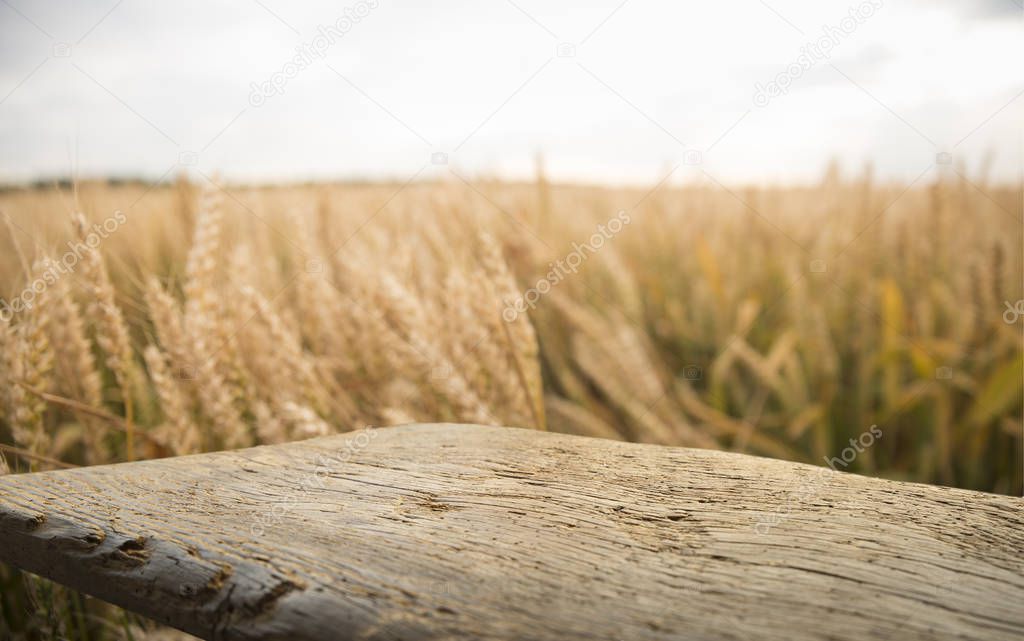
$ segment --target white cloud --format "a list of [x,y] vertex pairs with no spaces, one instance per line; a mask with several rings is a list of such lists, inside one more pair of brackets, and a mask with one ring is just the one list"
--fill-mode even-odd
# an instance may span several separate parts
[[[871,159],[884,175],[915,177],[940,148],[950,148],[999,109],[1004,109],[955,149],[972,163],[993,150],[1001,177],[1019,176],[1023,98],[1010,102],[1024,87],[1020,72],[1022,20],[996,2],[966,14],[958,3],[887,2],[835,48],[830,61],[849,78],[822,62],[796,80],[788,93],[760,110],[752,104],[755,83],[771,81],[827,25],[837,25],[855,3],[784,0],[729,3],[575,2],[416,2],[385,0],[260,108],[248,106],[250,83],[266,80],[316,34],[316,26],[335,22],[344,6],[335,3],[293,4],[277,0],[249,2],[120,3],[80,44],[76,41],[113,6],[105,2],[12,2],[26,17],[0,4],[0,98],[11,93],[0,105],[0,180],[70,173],[68,148],[78,147],[81,173],[159,176],[176,161],[181,150],[201,150],[199,168],[238,178],[407,177],[421,167],[436,148],[449,152],[452,164],[468,172],[495,172],[510,178],[531,176],[535,154],[543,152],[549,172],[562,179],[627,182],[650,181],[683,157],[683,144],[704,150],[705,167],[726,180],[799,180],[819,176],[829,158],[838,157],[854,168]],[[72,42],[70,58],[52,57],[54,41]],[[577,45],[573,59],[555,56],[560,41]],[[739,120],[735,128],[708,153],[707,149]]]

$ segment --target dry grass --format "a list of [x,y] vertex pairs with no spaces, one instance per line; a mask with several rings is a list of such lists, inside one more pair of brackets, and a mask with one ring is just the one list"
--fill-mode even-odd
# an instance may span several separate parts
[[[713,183],[681,189],[618,189],[453,182],[401,186],[199,187],[182,182],[173,187],[81,185],[78,194],[19,190],[0,194],[0,206],[12,223],[0,259],[0,293],[8,300],[92,224],[123,212],[126,221],[0,331],[3,356],[0,439],[29,453],[7,461],[16,470],[48,468],[48,460],[90,464],[284,441],[361,427],[415,421],[452,421],[512,425],[639,441],[730,449],[821,464],[875,424],[884,434],[847,469],[883,476],[1021,494],[1021,327],[1004,322],[1005,301],[1022,300],[1021,205],[1016,191],[954,176],[913,186],[837,180],[834,175],[811,188],[730,190]],[[512,322],[502,318],[505,307],[622,210],[632,221]]]

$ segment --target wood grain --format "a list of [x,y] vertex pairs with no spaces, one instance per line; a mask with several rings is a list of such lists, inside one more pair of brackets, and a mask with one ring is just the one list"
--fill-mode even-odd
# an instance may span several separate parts
[[356,432],[286,445],[109,466],[0,477],[0,559],[208,639],[624,639],[1018,639],[1024,637],[1024,501],[1010,497],[866,478],[821,468],[728,453],[625,443],[516,429],[453,425],[418,425]]

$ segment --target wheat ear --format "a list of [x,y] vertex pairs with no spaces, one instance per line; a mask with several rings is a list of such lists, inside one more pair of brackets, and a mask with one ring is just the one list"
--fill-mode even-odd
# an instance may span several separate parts
[[[51,344],[48,337],[49,321],[48,297],[45,288],[35,296],[25,322],[18,327],[14,350],[8,351],[8,356],[15,356],[15,361],[6,364],[15,375],[15,383],[10,390],[12,436],[17,444],[34,454],[44,454],[49,450],[50,440],[45,428],[45,418],[46,402],[28,393],[20,383],[42,390],[48,390],[52,380],[53,357]],[[42,269],[37,265],[33,275]]]
[[159,435],[161,442],[177,455],[191,454],[200,451],[200,433],[191,416],[188,406],[188,402],[176,378],[172,376],[168,368],[165,355],[155,346],[149,344],[143,353],[151,379],[158,394],[168,429]]
[[186,267],[184,330],[189,343],[194,364],[188,371],[189,376],[195,375],[197,381],[196,390],[204,413],[221,433],[224,445],[230,449],[251,444],[251,436],[235,404],[235,398],[218,366],[221,344],[215,344],[218,306],[215,284],[217,254],[220,246],[221,222],[221,211],[218,194],[211,187],[203,195],[197,216],[193,244],[188,256]]
[[[413,295],[390,274],[386,273],[382,275],[381,289],[390,318],[400,329],[404,342],[400,342],[401,350],[388,354],[394,359],[392,364],[399,372],[412,364],[415,369],[426,375],[431,387],[451,404],[461,420],[483,424],[495,424],[494,420],[486,410],[483,403],[447,357],[422,335],[419,329],[425,324],[420,320],[421,312]],[[395,331],[374,314],[373,319],[378,319],[384,332]]]
[[187,341],[181,307],[171,294],[164,288],[156,278],[152,278],[148,281],[145,293],[145,298],[151,319],[160,345],[170,358],[172,365],[176,370],[190,364],[188,353]]
[[[538,357],[539,350],[535,331],[526,313],[517,313],[511,321],[503,318],[500,305],[495,313],[498,318],[497,322],[501,327],[502,336],[505,340],[535,423],[535,427],[542,430],[546,429],[544,413],[544,405]],[[515,300],[520,294],[515,278],[509,269],[500,246],[490,234],[481,233],[482,257],[485,269],[494,283],[499,300],[506,305]]]
[[[132,377],[135,371],[129,331],[121,310],[116,301],[116,294],[101,253],[95,248],[89,248],[82,254],[83,274],[91,295],[86,312],[88,317],[95,327],[95,340],[106,356],[105,365],[112,372],[121,391],[125,408],[126,440],[126,455],[129,461],[134,459],[134,439],[132,393]],[[79,211],[71,215],[79,237],[83,243],[87,242],[87,221]]]
[[[103,404],[103,383],[87,332],[81,309],[73,296],[72,287],[67,279],[61,279],[57,285],[56,295],[52,301],[53,319],[51,330],[55,352],[66,394],[92,408],[100,408]],[[76,412],[82,427],[81,439],[85,446],[85,454],[90,463],[104,463],[105,441],[109,431],[107,424],[83,413]]]

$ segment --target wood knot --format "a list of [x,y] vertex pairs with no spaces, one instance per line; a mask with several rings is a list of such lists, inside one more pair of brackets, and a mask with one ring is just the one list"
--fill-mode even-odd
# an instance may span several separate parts
[[26,530],[31,532],[37,529],[46,522],[46,516],[40,513],[31,516],[26,519],[25,524]]
[[81,537],[81,541],[89,548],[94,548],[101,544],[105,540],[106,536],[104,532],[100,531],[93,531]]
[[200,604],[212,598],[222,590],[224,586],[233,574],[233,568],[229,565],[224,563],[220,563],[217,572],[204,583],[200,584],[196,583],[184,583],[179,586],[179,595]]
[[118,546],[111,555],[111,559],[133,567],[145,564],[149,560],[150,554],[150,550],[146,548],[147,538],[140,536],[133,539],[127,539]]

